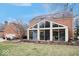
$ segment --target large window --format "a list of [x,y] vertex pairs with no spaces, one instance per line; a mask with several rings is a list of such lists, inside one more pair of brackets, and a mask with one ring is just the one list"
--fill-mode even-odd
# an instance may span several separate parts
[[[57,41],[59,40],[59,41],[65,41],[65,29],[63,25],[54,22],[54,23],[50,23],[50,21],[43,21],[38,23],[38,24],[34,25],[31,30],[29,30],[29,39],[31,39],[31,40],[37,40],[38,38],[37,38],[37,32],[39,34],[40,40],[50,40],[51,38],[50,37],[52,36],[52,40]],[[52,28],[50,28],[50,25],[52,26]],[[53,31],[50,33],[51,30]],[[50,35],[52,35],[50,36]],[[39,26],[38,26],[39,25]],[[38,31],[39,30],[39,31]],[[39,32],[39,33],[38,32]]]

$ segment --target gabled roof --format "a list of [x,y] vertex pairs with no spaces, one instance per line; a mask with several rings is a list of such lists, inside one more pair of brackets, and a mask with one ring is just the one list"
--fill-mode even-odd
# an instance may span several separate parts
[[5,27],[5,25],[4,24],[0,24],[0,32],[3,32]]
[[5,25],[6,24],[0,24],[0,32],[3,32],[5,28],[7,25],[11,25],[11,24],[15,26],[17,27],[15,28],[21,29],[22,27],[23,26],[17,23],[11,22]]
[[68,11],[64,11],[62,12],[56,12],[58,13],[44,15],[38,16],[32,19],[30,22],[35,21],[40,21],[44,19],[46,20],[46,19],[50,20],[48,19],[55,19],[64,18],[68,18],[73,16],[72,13],[73,12]]

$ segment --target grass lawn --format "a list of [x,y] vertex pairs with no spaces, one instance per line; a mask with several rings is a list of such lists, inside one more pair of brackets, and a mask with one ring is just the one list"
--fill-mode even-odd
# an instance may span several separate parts
[[76,56],[78,55],[79,57],[79,46],[75,46],[63,45],[55,45],[43,44],[39,44],[29,43],[23,42],[15,43],[11,42],[7,41],[9,42],[0,42],[0,55],[3,56],[61,56],[59,55],[66,56],[70,56],[68,55],[73,56],[77,55]]

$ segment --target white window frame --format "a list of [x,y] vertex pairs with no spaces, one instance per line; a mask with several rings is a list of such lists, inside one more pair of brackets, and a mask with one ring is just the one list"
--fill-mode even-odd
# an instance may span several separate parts
[[[68,39],[68,27],[62,24],[57,23],[53,21],[47,20],[43,20],[35,24],[29,28],[27,30],[27,38],[29,41],[29,30],[33,30],[37,30],[37,36],[38,36],[37,39],[40,40],[40,36],[39,35],[40,35],[39,30],[43,30],[50,29],[50,41],[54,41],[52,40],[53,36],[52,38],[53,33],[51,33],[52,31],[52,29],[65,29],[65,40],[67,43]],[[42,22],[45,22],[46,21],[50,22],[50,27],[48,28],[39,28],[39,24]],[[64,27],[55,27],[51,26],[54,24],[52,23],[57,24],[62,26]],[[37,28],[33,28],[36,24],[37,26]],[[31,28],[32,29],[30,29],[30,28]]]

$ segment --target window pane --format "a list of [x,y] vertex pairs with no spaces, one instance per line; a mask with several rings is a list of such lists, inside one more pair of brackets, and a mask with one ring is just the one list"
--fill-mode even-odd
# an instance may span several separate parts
[[50,22],[46,21],[45,24],[45,28],[49,28],[50,26]]
[[33,33],[32,35],[32,30],[30,30],[29,33],[29,38],[32,39],[33,39],[33,35],[32,37]]
[[53,24],[53,27],[64,27],[61,25],[57,24]]
[[44,28],[45,27],[45,23],[41,22],[39,25],[40,28]]
[[37,38],[37,30],[30,30],[29,32],[29,36],[30,40],[36,40]]
[[53,27],[58,27],[58,25],[57,24],[53,24]]
[[60,25],[59,25],[59,27],[64,27]]
[[45,38],[44,39],[45,35],[45,31],[44,30],[40,30],[40,40],[44,40]]
[[46,21],[44,22],[42,22],[39,24],[40,28],[49,28],[50,26],[50,22]]
[[55,29],[51,32],[53,32],[53,40],[56,41],[58,40],[58,29]]
[[40,40],[50,40],[50,30],[40,30]]
[[60,37],[59,35],[60,42],[61,41],[65,41],[65,29],[60,29],[59,32]]

